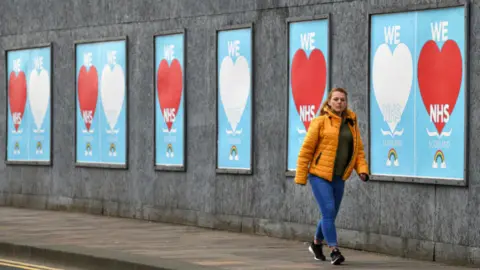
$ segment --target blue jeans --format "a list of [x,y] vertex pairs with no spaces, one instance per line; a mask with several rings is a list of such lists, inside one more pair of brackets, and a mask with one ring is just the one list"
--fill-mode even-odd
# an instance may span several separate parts
[[344,191],[344,180],[341,179],[341,176],[334,176],[332,182],[329,181],[310,174],[309,177],[309,181],[311,185],[314,196],[320,208],[322,218],[319,220],[315,236],[315,241],[320,242],[326,240],[329,247],[337,247],[337,235],[335,225],[335,220],[339,210]]

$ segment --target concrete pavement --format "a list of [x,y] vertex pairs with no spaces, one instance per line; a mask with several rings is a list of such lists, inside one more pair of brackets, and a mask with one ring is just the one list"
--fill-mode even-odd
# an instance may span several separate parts
[[[320,262],[314,261],[305,244],[300,242],[260,236],[205,229],[201,228],[128,219],[97,216],[87,214],[33,210],[0,207],[0,252],[12,255],[23,253],[29,255],[35,254],[59,260],[57,255],[67,256],[65,260],[75,263],[76,255],[81,256],[81,260],[96,265],[95,259],[103,260],[103,269],[114,269],[106,266],[108,260],[117,269],[242,269],[248,270],[259,269],[338,269],[338,266],[333,266],[328,262]],[[472,269],[458,266],[448,266],[438,263],[412,260],[378,254],[342,249],[347,260],[341,269],[418,269],[426,270],[435,269]],[[120,267],[118,263],[123,261],[129,263],[133,268]],[[140,264],[144,267],[134,267],[135,264]],[[48,252],[58,252],[55,256]]]

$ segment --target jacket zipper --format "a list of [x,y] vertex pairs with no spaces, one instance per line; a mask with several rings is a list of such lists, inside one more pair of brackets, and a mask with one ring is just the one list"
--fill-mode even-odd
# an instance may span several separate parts
[[318,165],[319,160],[322,154],[322,153],[321,151],[316,159],[315,165]]
[[[336,153],[335,157],[334,164],[332,171],[332,182],[335,174],[336,159],[338,155],[338,152],[340,140],[340,133],[343,123],[342,124],[343,120],[342,118],[340,121],[340,123],[338,131],[337,146]],[[343,176],[342,177],[343,179]]]
[[[355,154],[356,150],[356,145],[358,133],[356,132],[355,132],[355,136],[353,144],[353,149],[351,157],[349,162],[342,176],[343,179],[345,176],[345,174],[347,170],[350,166],[356,153]],[[353,129],[355,130],[355,128]]]

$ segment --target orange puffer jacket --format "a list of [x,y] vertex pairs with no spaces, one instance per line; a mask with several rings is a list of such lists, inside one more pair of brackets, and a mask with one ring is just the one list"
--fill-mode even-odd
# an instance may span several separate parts
[[[312,174],[332,182],[339,138],[340,127],[342,118],[330,111],[327,106],[324,110],[324,114],[313,119],[311,123],[298,156],[295,183],[300,184],[306,184],[308,173]],[[353,111],[346,109],[346,114],[347,122],[353,136],[353,151],[351,159],[342,177],[343,180],[348,180],[354,168],[358,175],[362,173],[369,174],[368,165],[365,156],[364,150],[356,115]]]

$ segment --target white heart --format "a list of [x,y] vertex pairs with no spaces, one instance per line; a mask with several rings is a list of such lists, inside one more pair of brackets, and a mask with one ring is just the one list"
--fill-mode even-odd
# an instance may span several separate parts
[[107,63],[103,69],[101,79],[101,87],[100,89],[103,109],[110,127],[112,129],[114,128],[117,122],[124,101],[125,93],[125,76],[122,68],[117,64],[114,66],[113,71]]
[[250,93],[251,84],[250,79],[250,70],[246,58],[242,56],[239,56],[234,64],[230,56],[227,56],[222,60],[219,77],[220,91],[220,96],[228,121],[230,124],[233,131],[235,131],[238,124],[245,109]]
[[44,68],[40,72],[33,70],[31,74],[30,73],[28,88],[29,103],[32,113],[36,127],[40,129],[42,125],[47,111],[50,98],[50,81],[48,72]]
[[396,127],[400,121],[408,100],[413,81],[413,62],[411,53],[408,47],[404,43],[399,43],[392,54],[388,45],[384,44],[380,45],[376,51],[374,57],[372,74],[374,93],[382,114],[392,133],[394,132]]

